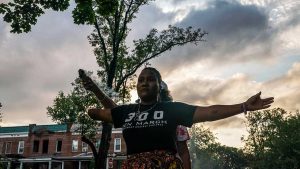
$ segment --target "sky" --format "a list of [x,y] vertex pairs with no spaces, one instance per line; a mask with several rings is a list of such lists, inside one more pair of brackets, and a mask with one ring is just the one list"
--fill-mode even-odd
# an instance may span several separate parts
[[[292,112],[300,109],[300,1],[296,0],[187,0],[159,0],[141,8],[136,18],[130,25],[131,31],[127,40],[129,46],[133,40],[145,37],[151,28],[161,30],[166,29],[168,25],[174,25],[180,27],[189,27],[200,28],[209,33],[203,38],[207,40],[196,45],[190,44],[174,48],[151,61],[151,65],[161,71],[164,80],[168,85],[174,100],[204,106],[216,104],[232,104],[244,102],[251,96],[261,91],[263,97],[275,96],[275,101],[271,108],[280,107]],[[96,58],[93,54],[93,49],[88,43],[87,36],[92,32],[92,26],[74,25],[71,15],[72,8],[64,12],[47,11],[45,15],[41,16],[31,32],[22,34],[10,34],[10,25],[0,20],[0,101],[3,106],[0,111],[4,115],[0,126],[9,126],[53,123],[46,113],[46,107],[51,106],[59,91],[69,92],[72,88],[71,83],[78,76],[77,72],[80,68],[93,71],[97,70]],[[247,134],[245,124],[245,117],[241,114],[227,119],[203,124],[208,127],[215,133],[221,143],[229,146],[242,147],[241,137]],[[133,101],[136,96],[134,92]]]

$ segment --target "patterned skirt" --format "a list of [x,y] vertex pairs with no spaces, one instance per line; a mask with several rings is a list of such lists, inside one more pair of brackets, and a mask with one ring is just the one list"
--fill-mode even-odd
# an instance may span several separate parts
[[181,160],[173,153],[166,151],[158,150],[160,151],[146,152],[132,155],[128,155],[128,159],[124,161],[122,165],[122,169],[183,169],[183,165]]

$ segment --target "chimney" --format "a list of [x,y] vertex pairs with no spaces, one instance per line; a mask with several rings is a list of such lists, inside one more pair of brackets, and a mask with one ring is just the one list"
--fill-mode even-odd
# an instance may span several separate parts
[[34,127],[36,127],[36,124],[29,124],[29,134],[32,134]]

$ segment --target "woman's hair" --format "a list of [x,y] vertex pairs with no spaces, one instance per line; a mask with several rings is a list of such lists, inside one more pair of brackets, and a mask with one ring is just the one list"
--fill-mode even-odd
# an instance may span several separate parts
[[163,81],[162,82],[162,78],[160,72],[156,69],[152,67],[146,67],[142,70],[148,70],[152,72],[156,77],[159,83],[159,100],[162,101],[172,101],[173,99],[171,95],[170,94],[170,90],[169,92],[167,84]]
[[170,96],[170,91],[166,89],[162,89],[160,90],[160,94],[159,98],[160,96],[160,101],[168,102],[173,101],[173,99],[171,95]]

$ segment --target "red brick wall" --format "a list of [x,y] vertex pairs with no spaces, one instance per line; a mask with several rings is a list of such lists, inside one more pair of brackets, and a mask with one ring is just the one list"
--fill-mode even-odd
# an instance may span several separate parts
[[11,145],[11,153],[8,154],[18,154],[18,149],[19,141],[24,141],[26,142],[27,137],[11,137],[9,138],[0,138],[0,146],[1,146],[0,150],[1,150],[0,154],[5,154],[6,147],[6,143],[9,142],[13,143]]
[[[51,133],[45,132],[38,135],[33,134],[29,134],[29,136],[27,137],[18,137],[0,138],[0,147],[1,145],[2,146],[2,150],[0,154],[5,154],[5,150],[6,142],[12,142],[11,153],[12,154],[18,154],[18,147],[19,141],[25,141],[24,148],[24,153],[22,154],[24,157],[47,156],[51,155],[60,156],[72,156],[77,155],[83,153],[82,150],[82,145],[81,136],[79,135],[71,135],[73,134],[69,132],[55,133]],[[126,145],[121,133],[112,133],[112,139],[111,139],[109,152],[110,154],[114,153],[114,138],[121,138],[121,153],[125,154],[126,152]],[[49,140],[48,145],[48,151],[47,155],[42,153],[43,147],[43,140]],[[56,153],[56,144],[57,140],[62,140],[62,149],[60,153]],[[78,151],[76,152],[72,152],[72,140],[78,140]],[[33,148],[34,140],[39,140],[39,151],[37,152],[33,152]],[[88,152],[92,152],[89,146],[88,148]],[[100,134],[98,137],[100,138]]]
[[121,152],[126,153],[126,146],[125,141],[122,135],[122,133],[112,133],[110,145],[110,148],[108,152],[110,153],[114,153],[114,139],[117,138],[121,138]]
[[[64,156],[70,156],[78,154],[79,153],[72,153],[71,151],[72,143],[72,139],[80,139],[80,136],[72,136],[71,133],[52,133],[54,134],[49,134],[35,135],[33,134],[29,135],[29,136],[26,143],[26,151],[25,156],[43,156],[47,155]],[[48,147],[48,152],[47,154],[43,154],[43,140],[49,140]],[[56,152],[56,148],[57,140],[62,140],[62,147],[61,152]],[[37,152],[33,152],[34,140],[39,140],[39,151]]]
[[[28,137],[18,137],[0,138],[0,146],[2,146],[2,148],[0,147],[1,152],[0,153],[1,154],[5,154],[5,150],[6,142],[11,142],[12,144],[11,149],[11,153],[9,154],[18,154],[18,149],[19,141],[24,141],[24,152],[22,155],[25,157],[45,156],[49,155],[62,156],[72,156],[77,155],[83,153],[82,150],[82,145],[81,136],[79,135],[72,135],[72,133],[64,133],[66,132],[60,133],[47,133],[47,132],[39,135],[31,134],[30,133]],[[110,144],[109,152],[110,154],[114,153],[114,139],[117,138],[121,138],[121,153],[124,154],[126,153],[126,147],[124,139],[121,133],[112,133],[112,138]],[[45,154],[42,153],[43,149],[43,140],[49,140],[48,145],[48,152],[49,153]],[[76,152],[72,152],[72,140],[78,140],[78,151]],[[61,152],[56,152],[56,141],[58,140],[62,140],[62,147]],[[39,140],[39,151],[37,152],[33,152],[33,146],[34,140]],[[87,151],[91,152],[91,148],[89,146]],[[99,140],[101,136],[99,135]]]

